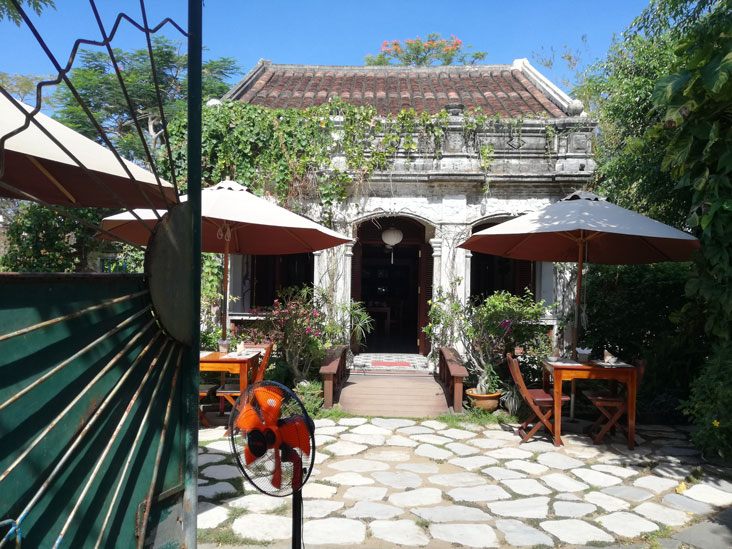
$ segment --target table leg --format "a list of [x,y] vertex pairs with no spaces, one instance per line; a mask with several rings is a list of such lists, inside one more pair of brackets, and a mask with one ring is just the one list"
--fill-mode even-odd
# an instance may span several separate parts
[[636,403],[637,381],[637,372],[633,371],[629,377],[627,388],[627,401],[628,408],[627,412],[628,422],[628,445],[630,449],[634,449],[635,420],[636,422]]
[[[219,405],[219,416],[221,416],[225,415],[225,401],[224,397],[219,397],[220,400]],[[223,387],[226,381],[226,372],[222,372],[221,375],[220,383],[221,387]]]
[[562,403],[561,399],[562,393],[562,375],[555,370],[554,373],[554,399],[553,404],[554,426],[554,442],[555,446],[562,446],[561,435],[561,421]]
[[575,406],[576,384],[576,380],[573,379],[571,382],[570,408],[570,420],[574,420],[575,414]]
[[543,381],[542,379],[543,386],[543,390],[547,393],[551,392],[550,391],[550,386],[549,379],[550,375],[548,369],[544,367],[543,372]]

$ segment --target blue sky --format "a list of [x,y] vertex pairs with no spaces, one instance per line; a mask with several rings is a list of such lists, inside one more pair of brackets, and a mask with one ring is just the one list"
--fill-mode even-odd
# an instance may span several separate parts
[[[448,38],[452,33],[474,49],[489,52],[484,63],[511,63],[514,59],[525,57],[535,63],[532,53],[553,47],[559,53],[565,44],[574,49],[582,49],[583,60],[590,61],[602,57],[610,45],[613,35],[622,32],[647,3],[635,0],[616,0],[610,3],[596,1],[534,0],[503,2],[492,0],[454,2],[375,0],[368,2],[311,0],[246,2],[241,0],[206,0],[204,7],[204,44],[208,49],[204,57],[234,57],[243,73],[232,79],[233,84],[262,58],[278,63],[339,65],[362,65],[365,54],[377,54],[383,40],[412,38],[435,31]],[[65,64],[75,38],[82,36],[95,39],[100,36],[87,0],[56,0],[57,10],[48,10],[34,20],[56,56]],[[26,28],[17,28],[6,20],[0,23],[0,72],[27,74],[51,74],[51,66]],[[154,24],[169,15],[185,27],[187,18],[185,0],[148,0],[148,20]],[[120,8],[140,21],[139,2],[98,0],[102,18],[109,27]],[[114,45],[126,49],[144,47],[144,38],[140,33],[125,30]],[[557,82],[567,74],[559,69],[553,73],[540,66],[541,71]],[[581,35],[586,35],[589,50],[585,51],[581,43]],[[168,32],[169,38],[177,38],[176,32]]]

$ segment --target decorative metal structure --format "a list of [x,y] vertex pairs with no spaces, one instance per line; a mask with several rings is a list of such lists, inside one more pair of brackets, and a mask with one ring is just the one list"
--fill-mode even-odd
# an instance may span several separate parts
[[[104,26],[94,0],[89,3],[103,40],[76,40],[66,66],[61,65],[18,0],[10,0],[56,70],[56,79],[38,84],[35,105],[29,110],[0,87],[3,100],[17,110],[20,123],[10,129],[0,125],[0,196],[32,200],[73,219],[81,219],[58,205],[112,207],[129,211],[139,207],[164,207],[169,221],[156,227],[145,257],[145,274],[0,274],[0,436],[0,548],[22,544],[31,547],[195,547],[196,538],[197,399],[200,281],[201,0],[189,0],[187,32],[169,18],[151,28],[143,0],[138,19],[120,12],[110,30]],[[169,25],[188,39],[188,203],[178,203],[175,173],[171,185],[161,179],[115,58],[112,42],[122,23],[141,31],[147,47],[163,127],[167,124],[156,73],[151,36]],[[152,173],[142,174],[125,163],[68,76],[81,46],[104,48],[115,70]],[[95,165],[65,139],[74,137],[40,116],[44,87],[66,84],[97,131],[113,164],[106,168]],[[56,157],[14,146],[26,132],[41,133]],[[33,186],[17,173],[22,164],[34,168]]]

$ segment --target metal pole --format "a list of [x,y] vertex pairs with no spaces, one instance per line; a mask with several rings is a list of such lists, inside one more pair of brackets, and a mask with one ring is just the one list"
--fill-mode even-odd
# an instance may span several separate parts
[[192,285],[190,289],[191,295],[193,341],[192,348],[188,350],[183,370],[180,389],[185,411],[184,430],[184,438],[186,457],[184,461],[184,538],[186,547],[197,547],[197,457],[198,435],[198,391],[200,332],[201,228],[201,158],[202,102],[201,78],[202,70],[202,0],[188,0],[188,139],[187,148],[188,198],[192,211],[192,260],[190,264]]
[[292,549],[301,549],[302,545],[302,524],[303,502],[301,488],[293,492],[292,532]]
[[[578,259],[577,284],[576,292],[574,321],[573,332],[573,348],[572,355],[575,361],[577,358],[578,332],[579,328],[579,310],[581,298],[582,275],[584,256],[584,231],[581,230],[578,245],[579,250]],[[571,386],[570,409],[570,420],[574,420],[575,414],[575,404],[576,380],[571,380]]]

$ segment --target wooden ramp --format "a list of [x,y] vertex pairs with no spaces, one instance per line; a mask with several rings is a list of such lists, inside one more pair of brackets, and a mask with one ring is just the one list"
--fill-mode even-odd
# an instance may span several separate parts
[[446,399],[442,388],[432,375],[393,373],[358,373],[352,371],[340,393],[339,403],[346,412],[356,415],[394,417],[435,417],[448,411]]

